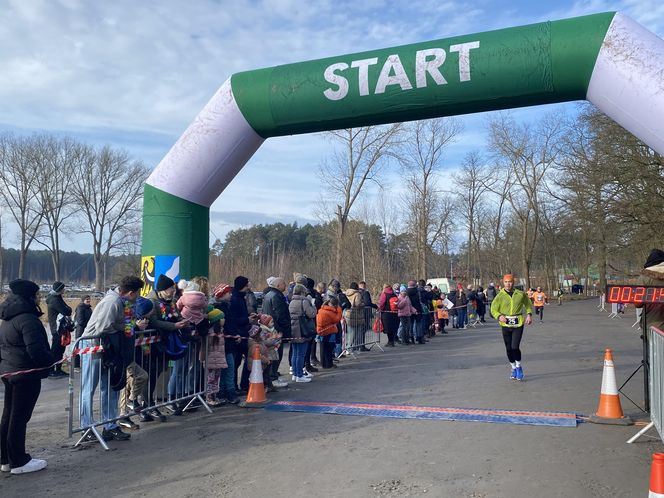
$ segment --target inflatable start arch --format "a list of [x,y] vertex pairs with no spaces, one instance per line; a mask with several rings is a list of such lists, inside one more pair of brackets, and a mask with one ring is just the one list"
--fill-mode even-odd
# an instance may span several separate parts
[[209,207],[263,142],[269,137],[379,124],[584,99],[592,103],[662,155],[664,149],[664,41],[621,13],[606,13],[524,26],[238,73],[224,83],[152,173],[145,184],[142,252],[147,273],[191,276],[208,274],[209,236]]

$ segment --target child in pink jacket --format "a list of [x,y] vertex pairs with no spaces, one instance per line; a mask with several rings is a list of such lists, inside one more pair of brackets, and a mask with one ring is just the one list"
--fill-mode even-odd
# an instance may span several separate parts
[[213,407],[219,406],[225,403],[225,401],[219,400],[217,396],[222,370],[228,368],[225,352],[225,341],[223,335],[223,327],[225,320],[225,316],[223,312],[214,307],[207,315],[210,326],[209,332],[207,336],[207,352],[203,348],[200,353],[200,360],[204,365],[207,375],[207,387],[206,402]]
[[402,345],[408,345],[411,343],[411,315],[416,314],[417,310],[413,307],[409,297],[408,296],[405,286],[402,286],[400,292],[397,302],[397,313],[400,321],[399,330],[401,335]]
[[195,328],[199,335],[206,335],[209,328],[209,323],[207,319],[208,301],[207,297],[200,289],[199,285],[190,281],[185,284],[182,295],[178,300],[176,304],[178,310],[181,316],[195,326]]

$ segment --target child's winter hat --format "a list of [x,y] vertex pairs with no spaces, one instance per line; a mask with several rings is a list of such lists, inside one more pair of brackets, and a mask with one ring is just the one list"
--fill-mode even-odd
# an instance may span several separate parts
[[224,312],[215,308],[212,309],[212,310],[207,313],[208,321],[212,324],[213,324],[225,318],[225,316]]
[[399,291],[402,292],[407,291],[407,287],[406,286],[402,284],[400,287]]
[[200,290],[200,286],[196,283],[192,281],[188,281],[183,289],[185,293],[186,292],[199,292]]
[[147,299],[142,297],[138,297],[134,306],[134,311],[138,319],[143,318],[152,311],[153,307],[153,302],[149,299]]
[[215,286],[213,290],[213,294],[215,298],[220,299],[226,294],[232,292],[233,288],[229,285],[225,283],[220,283]]

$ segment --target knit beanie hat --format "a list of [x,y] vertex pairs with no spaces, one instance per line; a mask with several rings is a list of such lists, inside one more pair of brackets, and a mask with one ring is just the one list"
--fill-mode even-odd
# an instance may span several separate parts
[[39,286],[35,283],[31,281],[22,279],[15,279],[9,283],[10,290],[15,294],[27,299],[31,298],[35,296],[39,290]]
[[295,279],[295,283],[298,284],[300,284],[306,286],[307,282],[307,276],[303,274],[298,274]]
[[56,292],[58,292],[65,288],[65,284],[63,282],[59,281],[55,281],[52,286],[53,290]]
[[304,285],[300,284],[296,284],[293,288],[293,292],[292,290],[293,295],[306,295],[307,291],[307,289]]
[[160,274],[159,278],[158,276],[157,284],[155,288],[157,292],[160,292],[168,289],[175,285],[175,283],[172,279],[167,276],[163,274]]
[[151,312],[153,308],[153,302],[149,299],[144,298],[142,297],[138,297],[134,306],[134,312],[138,318],[144,318],[147,314]]
[[241,276],[239,276],[235,278],[233,287],[239,291],[240,291],[249,284],[249,280],[247,277]]
[[189,283],[189,281],[185,279],[180,279],[177,284],[178,289],[182,290],[186,289],[185,288]]
[[400,293],[401,292],[407,291],[407,287],[406,286],[402,284],[399,289]]
[[216,299],[220,299],[226,294],[232,292],[233,288],[229,285],[225,283],[219,283],[214,287],[213,291],[213,295]]
[[225,318],[225,314],[220,310],[213,308],[212,310],[208,312],[207,316],[210,323],[211,324],[213,324],[221,320],[221,319]]

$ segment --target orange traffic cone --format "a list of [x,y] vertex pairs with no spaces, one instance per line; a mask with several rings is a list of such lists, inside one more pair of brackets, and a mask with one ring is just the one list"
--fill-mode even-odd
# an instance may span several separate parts
[[632,425],[633,421],[628,417],[624,416],[619,398],[612,353],[610,349],[605,350],[604,364],[599,405],[596,414],[590,416],[590,422],[597,423],[620,425]]
[[250,383],[246,401],[239,404],[239,406],[246,407],[263,407],[267,401],[263,379],[262,366],[259,347],[255,347],[252,357],[252,364],[249,382]]
[[664,498],[664,453],[656,453],[652,455],[652,461],[650,478],[649,493],[648,498]]

